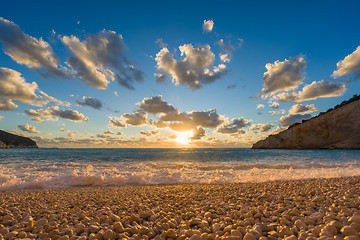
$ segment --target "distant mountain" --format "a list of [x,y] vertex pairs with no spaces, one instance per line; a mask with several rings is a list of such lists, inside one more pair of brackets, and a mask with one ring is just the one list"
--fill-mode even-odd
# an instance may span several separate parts
[[345,101],[324,113],[321,113],[314,117],[301,123],[294,124],[286,130],[275,135],[271,135],[264,139],[257,142],[253,145],[252,149],[360,149],[360,96],[356,95],[348,101]]
[[20,136],[13,134],[0,130],[0,148],[38,148],[36,142],[29,138]]

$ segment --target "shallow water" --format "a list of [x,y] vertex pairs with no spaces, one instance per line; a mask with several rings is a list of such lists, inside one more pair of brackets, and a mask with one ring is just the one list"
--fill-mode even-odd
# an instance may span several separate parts
[[238,149],[215,149],[210,149],[0,149],[0,190],[7,190],[37,188],[49,188],[85,186],[120,185],[168,184],[198,183],[266,182],[264,181],[318,178],[328,178],[360,175],[360,151],[352,150],[264,150]]

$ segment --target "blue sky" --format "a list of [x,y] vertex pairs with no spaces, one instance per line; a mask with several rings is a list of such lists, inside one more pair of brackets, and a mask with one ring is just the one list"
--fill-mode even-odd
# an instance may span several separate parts
[[[10,1],[2,4],[0,26],[0,128],[31,137],[44,147],[246,147],[270,134],[286,129],[289,124],[311,117],[359,93],[360,51],[359,10],[360,4],[356,1],[213,1],[185,1],[179,2],[159,1],[103,1],[99,2],[83,1],[63,1],[57,4],[46,1]],[[164,77],[166,81],[158,81],[155,75]],[[32,91],[30,86],[34,81],[37,86]]]

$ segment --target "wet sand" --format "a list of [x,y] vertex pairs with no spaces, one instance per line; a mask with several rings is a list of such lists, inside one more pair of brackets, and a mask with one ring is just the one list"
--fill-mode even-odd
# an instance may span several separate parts
[[360,239],[360,177],[269,182],[265,183],[248,183],[213,185],[175,185],[153,186],[76,188],[47,190],[35,190],[0,192],[0,239],[34,238],[49,239],[170,239],[243,239],[247,240],[260,239]]

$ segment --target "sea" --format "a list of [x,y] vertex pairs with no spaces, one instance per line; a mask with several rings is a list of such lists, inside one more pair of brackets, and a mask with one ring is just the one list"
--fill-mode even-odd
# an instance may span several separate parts
[[149,185],[178,184],[216,184],[250,182],[264,182],[280,180],[292,180],[318,178],[328,178],[352,176],[360,176],[360,150],[262,150],[227,148],[208,148],[200,149],[194,148],[172,149],[74,149],[40,148],[38,149],[0,149],[0,191],[32,189],[49,189],[75,187]]

